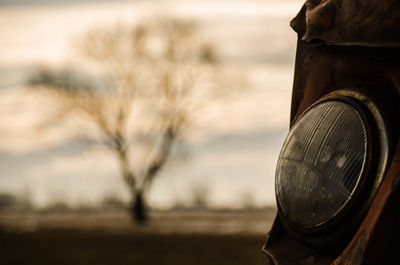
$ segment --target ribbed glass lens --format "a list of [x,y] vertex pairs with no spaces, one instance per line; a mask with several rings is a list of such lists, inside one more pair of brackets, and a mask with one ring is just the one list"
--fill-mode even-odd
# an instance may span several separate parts
[[359,185],[366,162],[367,150],[367,131],[364,121],[356,109],[349,104],[339,101],[328,101],[315,106],[302,116],[291,129],[282,148],[278,161],[276,172],[276,196],[281,209],[290,221],[303,228],[313,228],[330,220],[343,209]]

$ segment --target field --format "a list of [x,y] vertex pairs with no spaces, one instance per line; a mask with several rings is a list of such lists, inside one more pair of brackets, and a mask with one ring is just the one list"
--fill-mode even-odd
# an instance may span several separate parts
[[268,264],[267,258],[262,254],[261,249],[265,239],[265,234],[260,231],[262,225],[268,230],[273,216],[256,214],[222,214],[217,215],[203,214],[164,214],[153,216],[153,221],[143,228],[131,225],[128,216],[121,214],[91,215],[35,215],[26,217],[10,215],[0,217],[3,229],[0,233],[0,264],[16,265],[33,264],[94,264],[98,265],[107,264],[189,264],[193,265],[218,264],[248,264]]

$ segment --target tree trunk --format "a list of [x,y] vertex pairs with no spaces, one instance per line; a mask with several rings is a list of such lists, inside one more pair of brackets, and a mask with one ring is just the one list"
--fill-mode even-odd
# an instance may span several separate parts
[[136,191],[134,195],[133,193],[133,198],[130,211],[132,219],[138,224],[144,224],[147,222],[148,218],[147,213],[147,209],[144,200],[142,191]]

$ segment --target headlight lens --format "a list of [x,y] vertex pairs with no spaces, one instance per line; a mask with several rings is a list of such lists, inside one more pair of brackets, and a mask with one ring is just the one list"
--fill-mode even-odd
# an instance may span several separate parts
[[286,218],[293,224],[301,228],[307,229],[320,226],[329,221],[346,208],[356,191],[362,186],[364,173],[366,169],[368,148],[368,135],[365,121],[356,108],[350,104],[337,100],[321,102],[313,107],[300,117],[292,127],[283,145],[278,161],[276,173],[276,193],[278,205]]

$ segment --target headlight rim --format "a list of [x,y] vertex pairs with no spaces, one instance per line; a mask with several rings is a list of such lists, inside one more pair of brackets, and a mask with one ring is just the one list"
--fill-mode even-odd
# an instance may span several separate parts
[[[330,219],[316,226],[310,227],[302,227],[294,223],[286,216],[280,205],[275,185],[275,191],[279,216],[283,224],[293,233],[301,237],[317,237],[330,231],[342,230],[352,225],[342,222],[351,219],[351,224],[359,222],[365,214],[376,193],[383,178],[388,159],[388,137],[384,120],[381,114],[381,110],[376,103],[366,94],[354,89],[341,89],[330,93],[322,97],[309,107],[291,123],[291,128],[310,110],[320,104],[329,101],[340,101],[351,105],[361,117],[365,125],[367,133],[367,154],[363,174],[359,179],[363,181],[351,195],[351,197]],[[359,208],[356,213],[352,213],[355,207]],[[374,153],[374,162],[372,159]],[[376,152],[379,155],[375,156]]]

